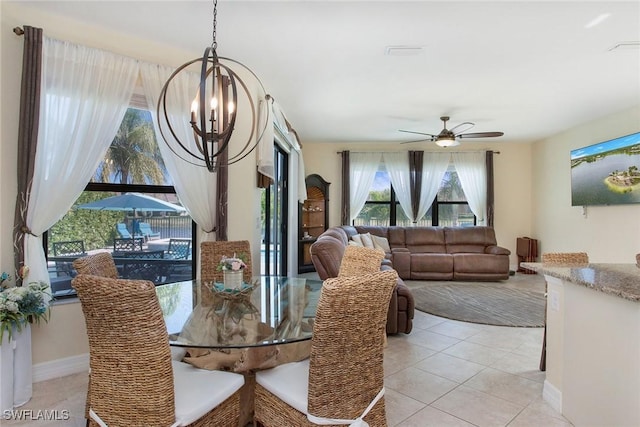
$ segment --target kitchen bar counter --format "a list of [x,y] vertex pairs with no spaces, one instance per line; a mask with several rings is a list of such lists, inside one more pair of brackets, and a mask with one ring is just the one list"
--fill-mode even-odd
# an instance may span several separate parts
[[635,302],[640,302],[640,268],[634,264],[589,264],[585,266],[554,265],[539,263],[522,263],[521,266],[534,271],[579,285]]
[[547,313],[546,376],[542,397],[576,426],[640,426],[640,269],[634,264],[590,264],[582,266],[556,265],[537,263],[522,263],[522,266],[544,275],[547,285]]

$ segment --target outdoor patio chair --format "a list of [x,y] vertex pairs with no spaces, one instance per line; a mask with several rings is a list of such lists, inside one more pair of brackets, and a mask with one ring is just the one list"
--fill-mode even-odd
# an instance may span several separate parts
[[188,259],[190,255],[191,239],[184,239],[170,238],[167,253],[165,257],[172,259]]
[[311,342],[310,358],[302,361],[284,364],[271,369],[256,372],[255,407],[255,420],[267,427],[286,426],[307,426],[344,424],[362,425],[356,421],[362,419],[372,426],[387,426],[384,395],[383,336],[386,329],[387,312],[392,292],[396,285],[397,273],[390,270],[376,273],[327,279],[323,284],[317,309]]
[[83,240],[73,240],[75,241],[70,241],[54,242],[52,245],[54,256],[81,256],[86,254]]
[[164,258],[164,250],[154,250],[152,251],[128,251],[122,253],[122,257],[126,258],[143,259],[160,259]]
[[83,310],[89,342],[91,375],[89,386],[90,401],[89,426],[177,426],[198,425],[237,426],[239,419],[239,390],[244,384],[244,377],[237,373],[198,369],[186,363],[172,360],[166,327],[154,285],[147,281],[115,279],[84,275],[78,275],[73,282]]
[[241,241],[207,241],[201,243],[201,280],[206,281],[223,282],[223,272],[217,270],[218,264],[223,256],[228,257],[238,256],[242,256],[246,265],[244,272],[244,276],[245,280],[251,280],[252,274],[251,250],[249,241],[243,240]]
[[113,252],[115,253],[119,252],[132,251],[143,251],[144,238],[140,237],[136,238],[115,238],[114,241]]
[[133,237],[127,228],[126,224],[124,223],[117,223],[116,228],[121,238],[125,239],[129,239],[133,238]]
[[73,258],[86,255],[83,240],[75,240],[73,241],[61,241],[52,243],[52,248],[54,257],[69,257],[70,261],[55,261],[55,270],[49,272],[55,274],[55,277],[68,276],[73,276],[75,273],[72,267]]
[[149,223],[145,222],[139,222],[138,224],[139,230],[143,237],[147,239],[148,240],[153,240],[160,239],[161,234],[158,232],[153,232]]

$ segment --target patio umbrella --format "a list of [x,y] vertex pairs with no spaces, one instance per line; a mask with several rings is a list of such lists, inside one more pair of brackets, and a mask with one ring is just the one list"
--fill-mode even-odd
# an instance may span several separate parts
[[153,197],[138,193],[127,193],[120,195],[111,197],[77,206],[81,209],[103,210],[120,211],[133,211],[135,217],[136,211],[154,211],[183,212],[187,210],[184,207],[158,199]]

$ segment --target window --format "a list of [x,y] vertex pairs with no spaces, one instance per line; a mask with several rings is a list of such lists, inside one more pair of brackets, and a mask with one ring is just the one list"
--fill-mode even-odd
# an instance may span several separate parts
[[70,284],[76,273],[72,266],[73,260],[81,256],[101,252],[111,252],[121,278],[150,280],[157,284],[193,279],[195,270],[194,265],[195,225],[179,202],[171,179],[164,166],[153,129],[150,112],[136,108],[129,108],[111,145],[97,168],[91,181],[66,215],[49,230],[44,240],[48,257],[48,268],[54,297],[76,296]]
[[[471,211],[463,191],[454,165],[450,164],[444,176],[437,195],[430,208],[424,216],[418,220],[416,226],[472,226],[476,224],[476,217]],[[381,164],[365,205],[354,221],[353,225],[390,226],[408,226],[413,224],[405,214],[395,197],[395,193],[388,174],[382,162]]]

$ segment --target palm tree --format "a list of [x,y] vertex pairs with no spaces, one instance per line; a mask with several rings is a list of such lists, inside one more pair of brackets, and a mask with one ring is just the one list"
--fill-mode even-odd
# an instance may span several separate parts
[[119,129],[105,156],[105,159],[98,168],[95,177],[100,182],[109,182],[118,181],[122,184],[165,184],[165,169],[154,134],[149,112],[141,110],[129,108],[125,114]]

